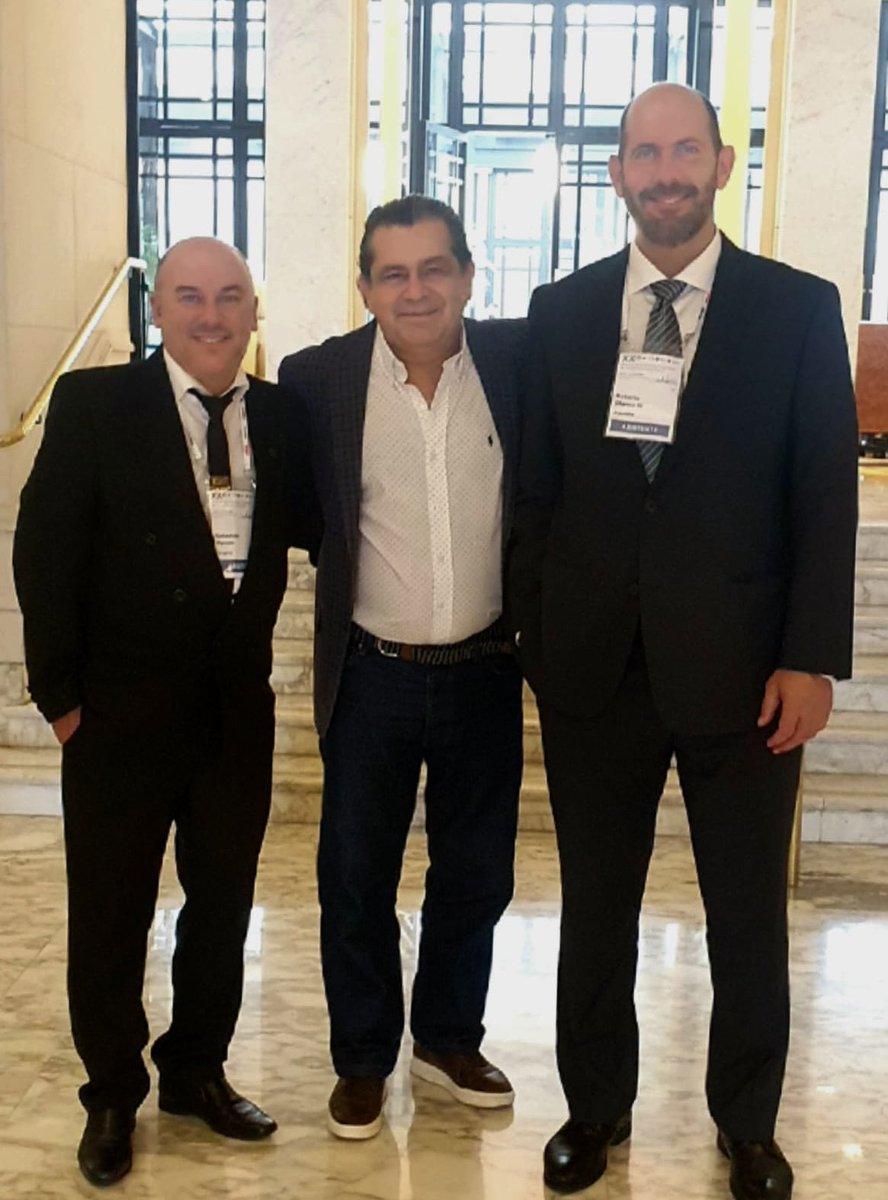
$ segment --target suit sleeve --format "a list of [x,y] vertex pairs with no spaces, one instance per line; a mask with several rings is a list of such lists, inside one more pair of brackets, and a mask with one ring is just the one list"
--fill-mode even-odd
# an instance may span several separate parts
[[316,566],[323,534],[323,516],[315,479],[312,445],[313,441],[310,409],[307,400],[308,385],[299,364],[304,355],[291,355],[282,361],[279,373],[279,383],[283,396],[285,432],[290,483],[288,501],[291,517],[291,544],[307,550],[312,563]]
[[97,513],[96,439],[93,435],[89,399],[69,376],[63,376],[54,389],[41,446],[22,494],[13,547],[13,566],[16,590],[23,616],[26,666],[30,693],[45,719],[51,722],[82,704],[82,666],[85,649],[85,615],[91,556]]
[[537,292],[531,303],[527,333],[525,366],[520,391],[520,421],[518,475],[514,521],[507,562],[507,616],[511,627],[518,634],[522,664],[533,687],[539,665],[542,569],[553,511],[561,493],[562,479],[561,446],[552,408],[550,376],[539,317],[539,296]]
[[790,503],[791,577],[780,663],[780,667],[847,678],[851,675],[858,484],[856,409],[837,289],[829,284],[812,313],[797,377],[793,413]]

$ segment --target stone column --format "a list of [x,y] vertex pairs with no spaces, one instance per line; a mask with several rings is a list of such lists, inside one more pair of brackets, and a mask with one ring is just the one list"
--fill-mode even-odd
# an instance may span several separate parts
[[366,0],[270,0],[268,14],[266,170],[267,184],[267,310],[268,372],[273,377],[282,355],[354,327],[358,313],[353,301],[357,271],[355,233],[365,216],[360,200],[367,121],[366,80]]
[[851,354],[856,353],[857,329],[861,314],[863,262],[880,14],[880,0],[845,0],[838,6],[831,0],[795,0],[791,7],[787,84],[775,258],[832,280],[839,286]]

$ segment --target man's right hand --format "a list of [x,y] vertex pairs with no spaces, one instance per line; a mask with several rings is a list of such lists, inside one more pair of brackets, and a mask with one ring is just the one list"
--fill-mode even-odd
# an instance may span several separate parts
[[63,745],[72,737],[80,725],[82,708],[79,706],[51,723],[52,729],[59,743]]

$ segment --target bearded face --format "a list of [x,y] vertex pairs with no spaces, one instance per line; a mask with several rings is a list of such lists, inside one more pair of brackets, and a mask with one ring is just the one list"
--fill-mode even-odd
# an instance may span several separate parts
[[690,183],[662,183],[636,191],[623,182],[623,198],[636,225],[647,241],[654,245],[674,247],[690,242],[712,218],[717,181],[715,172],[700,187]]

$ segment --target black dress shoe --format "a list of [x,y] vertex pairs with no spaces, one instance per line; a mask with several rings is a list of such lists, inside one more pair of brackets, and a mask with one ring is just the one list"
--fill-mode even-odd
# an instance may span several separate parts
[[176,1115],[196,1116],[205,1121],[215,1132],[230,1138],[252,1141],[264,1139],[277,1129],[277,1123],[256,1105],[236,1093],[223,1076],[216,1079],[197,1082],[166,1083],[161,1079],[159,1087],[159,1106],[162,1111]]
[[132,1164],[131,1136],[135,1125],[135,1115],[132,1110],[112,1107],[89,1112],[77,1153],[78,1163],[82,1173],[89,1182],[96,1186],[109,1186],[122,1178],[130,1171]]
[[793,1173],[790,1165],[775,1141],[760,1142],[734,1139],[719,1130],[717,1138],[717,1147],[731,1162],[729,1182],[731,1192],[735,1200],[789,1200],[792,1194],[793,1182]]
[[544,1183],[553,1190],[563,1194],[568,1194],[591,1186],[604,1172],[607,1166],[608,1148],[626,1140],[631,1135],[631,1114],[627,1112],[621,1116],[615,1124],[597,1124],[569,1119],[546,1144],[544,1155]]

